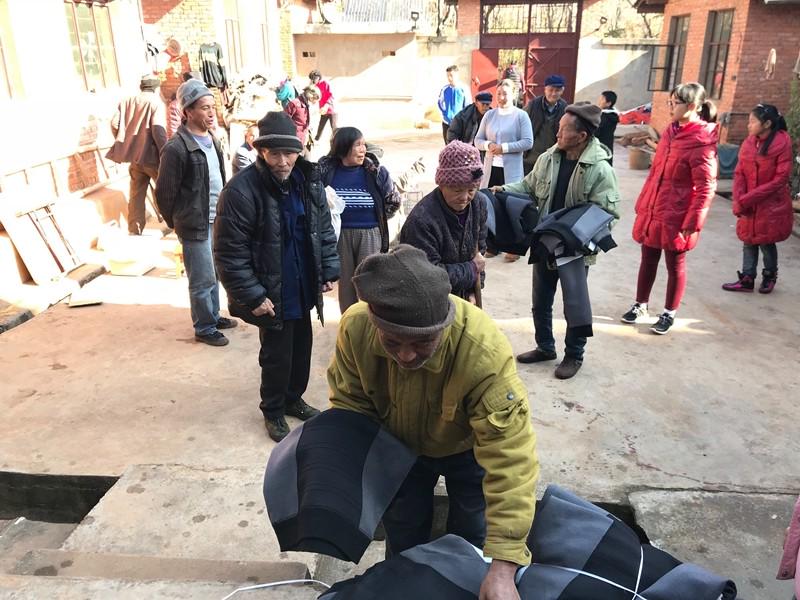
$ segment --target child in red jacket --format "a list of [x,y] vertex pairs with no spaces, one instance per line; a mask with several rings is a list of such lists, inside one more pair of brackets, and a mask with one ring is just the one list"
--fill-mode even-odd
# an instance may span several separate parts
[[787,239],[792,231],[794,220],[789,183],[792,167],[792,141],[786,130],[786,122],[775,106],[766,104],[758,104],[750,113],[748,124],[748,137],[742,145],[734,175],[733,198],[733,211],[737,218],[736,232],[743,244],[743,265],[737,281],[723,284],[722,288],[727,291],[753,292],[757,271],[759,248],[763,256],[762,280],[759,289],[759,293],[770,293],[776,284],[778,268],[778,259],[776,243]]
[[800,599],[800,496],[795,506],[790,524],[787,530],[784,542],[784,550],[777,577],[780,580],[787,580],[794,579],[794,593],[796,599]]
[[663,312],[651,329],[653,333],[663,335],[669,332],[686,287],[686,253],[696,246],[716,189],[718,127],[716,123],[716,106],[707,99],[704,87],[698,83],[685,83],[673,89],[668,102],[672,122],[665,130],[658,145],[652,167],[635,206],[636,215],[632,235],[642,246],[635,304],[621,318],[622,322],[632,324],[648,316],[647,309],[650,293],[656,277],[662,251],[665,255],[668,274],[666,299]]

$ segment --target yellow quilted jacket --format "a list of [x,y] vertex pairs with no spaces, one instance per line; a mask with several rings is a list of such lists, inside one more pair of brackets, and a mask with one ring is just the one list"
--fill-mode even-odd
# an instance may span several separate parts
[[340,323],[335,353],[327,374],[332,406],[356,411],[375,418],[418,454],[434,457],[443,457],[473,449],[478,462],[486,471],[483,486],[486,503],[487,536],[484,551],[487,556],[524,565],[530,564],[530,553],[524,544],[534,516],[535,488],[539,471],[527,392],[518,376],[510,343],[487,314],[460,298],[450,295],[456,306],[455,321],[445,331],[439,348],[424,366],[416,370],[402,370],[383,349],[365,303],[359,302],[344,314]]

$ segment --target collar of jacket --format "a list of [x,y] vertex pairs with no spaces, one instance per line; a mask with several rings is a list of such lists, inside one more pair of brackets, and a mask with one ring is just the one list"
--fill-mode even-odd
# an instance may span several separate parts
[[[190,152],[195,151],[202,151],[199,144],[195,139],[193,135],[184,124],[181,124],[176,131],[176,135],[179,135],[184,142],[187,148]],[[218,141],[211,131],[208,131],[214,146],[218,153],[220,153],[219,143]]]
[[[460,226],[458,216],[447,204],[439,187],[434,189],[434,194],[440,204],[441,208],[446,220],[450,221],[452,223]],[[467,214],[467,221],[469,220],[472,210],[473,202],[470,202],[467,206],[466,210]],[[466,228],[466,221],[464,226]]]
[[[323,178],[329,183],[332,181],[333,173],[337,167],[343,166],[340,159],[329,155],[325,155],[319,159],[318,166]],[[378,172],[380,164],[378,159],[373,153],[367,153],[362,166],[367,172],[374,173]]]
[[[269,192],[276,196],[288,190],[282,190],[279,182],[273,177],[269,168],[262,156],[258,155],[255,162],[256,168],[262,180],[265,184]],[[319,170],[317,165],[306,160],[299,156],[297,161],[290,177],[290,180],[298,170],[305,182],[319,181]]]
[[[419,368],[434,373],[440,373],[443,369],[445,364],[445,360],[448,354],[451,340],[451,330],[454,325],[449,325],[443,330],[441,342],[431,358]],[[380,340],[377,328],[370,318],[369,323],[368,346],[370,352],[378,356],[385,358],[389,361],[395,361],[385,350]]]
[[[589,165],[598,163],[611,157],[610,153],[599,141],[594,135],[592,137],[586,147],[578,159],[578,163],[584,165]],[[560,150],[557,145],[554,145],[551,150],[554,155],[558,155],[559,160],[566,155],[564,151]]]

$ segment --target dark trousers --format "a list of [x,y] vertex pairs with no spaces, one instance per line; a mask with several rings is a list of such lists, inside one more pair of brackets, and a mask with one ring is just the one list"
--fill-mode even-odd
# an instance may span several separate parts
[[[552,323],[554,298],[558,286],[559,274],[556,269],[548,269],[546,262],[541,260],[533,264],[532,287],[532,309],[536,347],[547,352],[556,352],[556,348]],[[565,355],[582,362],[587,341],[586,337],[576,335],[571,329],[567,328],[565,343]],[[586,270],[588,278],[588,265]]]
[[448,142],[447,138],[447,134],[449,129],[449,124],[442,122],[442,131],[443,139],[446,146]]
[[308,385],[312,347],[312,330],[310,312],[306,312],[302,318],[284,321],[282,330],[259,328],[259,337],[261,345],[259,353],[259,363],[261,367],[260,408],[266,418],[284,417],[286,405],[300,400]]
[[770,244],[756,245],[743,244],[743,264],[742,273],[755,278],[757,274],[757,270],[759,254],[759,248],[763,256],[763,265],[764,271],[775,274],[778,269],[778,254],[775,242]]
[[[491,166],[490,177],[487,186],[490,187],[504,185],[505,181],[504,178],[504,171],[503,167]],[[494,255],[498,255],[498,250],[495,244],[493,234],[487,232],[487,252]]]
[[473,450],[441,458],[420,456],[412,468],[383,517],[383,522],[386,533],[386,550],[387,557],[413,547],[430,541],[433,516],[434,489],[439,477],[444,476],[449,502],[447,532],[458,535],[477,547],[483,547],[486,535],[485,509],[486,505],[482,487],[485,471],[476,461]]
[[336,131],[337,127],[337,117],[336,113],[331,113],[329,114],[325,114],[320,116],[318,127],[315,138],[316,141],[319,141],[326,124],[330,121],[331,125],[332,133]]
[[[684,294],[687,282],[686,271],[686,252],[664,250],[665,259],[668,275],[665,305],[665,310],[677,310]],[[662,250],[642,245],[641,250],[641,259],[637,285],[636,303],[648,303],[650,295],[657,273]]]
[[132,234],[141,234],[144,229],[146,220],[145,200],[151,178],[154,183],[157,178],[158,172],[157,167],[141,165],[131,163],[129,166],[130,184],[130,191],[128,203],[128,231]]

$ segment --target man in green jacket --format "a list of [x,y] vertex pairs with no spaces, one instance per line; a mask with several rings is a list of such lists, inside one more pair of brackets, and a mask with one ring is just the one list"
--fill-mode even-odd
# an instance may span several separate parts
[[[556,143],[538,158],[531,172],[520,182],[496,187],[492,189],[528,194],[537,200],[541,218],[549,213],[581,203],[592,202],[599,205],[618,219],[619,190],[615,173],[610,164],[611,152],[593,136],[600,123],[601,113],[600,108],[585,102],[568,106],[560,120]],[[555,360],[557,356],[552,324],[552,308],[559,277],[557,268],[544,260],[533,264],[532,308],[536,347],[516,357],[521,364]],[[567,328],[564,358],[554,373],[559,380],[573,377],[582,365],[587,338],[576,335]],[[587,277],[589,266],[596,262],[596,254],[585,257]]]
[[452,295],[446,271],[429,263],[423,251],[403,244],[388,253],[369,256],[356,270],[353,281],[361,301],[346,311],[340,323],[335,354],[328,371],[332,407],[352,410],[373,417],[420,456],[384,516],[388,553],[394,554],[430,540],[433,511],[433,491],[440,475],[445,479],[449,499],[448,532],[457,534],[482,549],[493,561],[481,589],[480,600],[518,600],[513,578],[518,567],[531,563],[526,540],[534,515],[536,481],[539,473],[526,389],[518,377],[510,344],[488,315],[465,300]]

